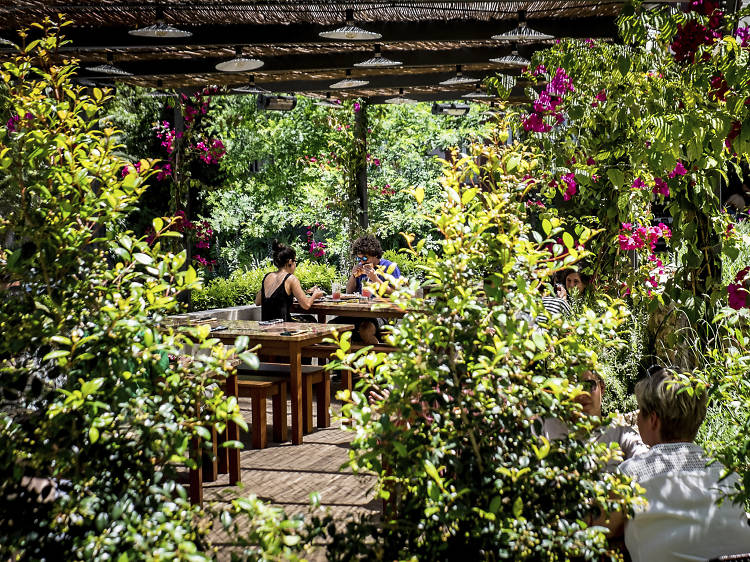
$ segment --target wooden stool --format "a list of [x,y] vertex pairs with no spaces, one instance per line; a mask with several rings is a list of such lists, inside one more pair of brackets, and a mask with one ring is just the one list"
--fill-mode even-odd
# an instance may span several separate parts
[[[302,365],[303,425],[303,433],[310,433],[313,427],[312,414],[312,405],[313,387],[316,387],[315,392],[317,407],[317,428],[325,428],[330,426],[330,374],[323,366],[307,365]],[[289,381],[289,364],[273,363],[262,362],[255,373],[263,377],[274,376],[283,377],[285,381]]]
[[273,440],[277,442],[287,441],[287,395],[288,381],[283,377],[276,377],[270,378],[261,374],[255,375],[244,374],[249,371],[245,371],[237,376],[238,397],[247,397],[251,398],[252,420],[252,448],[264,449],[267,445],[267,426],[266,403],[267,398],[272,398],[272,424]]

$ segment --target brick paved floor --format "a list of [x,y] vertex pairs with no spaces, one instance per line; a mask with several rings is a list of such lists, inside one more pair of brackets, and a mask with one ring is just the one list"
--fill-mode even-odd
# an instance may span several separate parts
[[[269,423],[268,447],[262,450],[250,449],[250,435],[243,432],[240,436],[246,447],[241,454],[241,486],[229,488],[227,475],[220,475],[217,481],[204,483],[204,501],[211,502],[228,501],[233,492],[241,496],[255,495],[267,502],[284,508],[288,514],[307,514],[310,503],[309,497],[312,492],[319,492],[322,506],[329,510],[337,521],[342,522],[350,517],[368,513],[378,514],[381,509],[381,501],[373,499],[373,488],[376,478],[372,475],[355,475],[349,469],[341,471],[340,467],[347,461],[349,445],[353,434],[341,430],[339,422],[333,416],[331,428],[317,429],[305,436],[303,445],[293,446],[290,441],[283,443],[273,443],[270,431],[271,414],[269,401],[268,419]],[[306,556],[311,561],[325,561],[325,551],[317,548]],[[250,400],[240,399],[240,407],[250,424]],[[332,401],[333,412],[340,411],[340,404]],[[220,542],[218,534],[215,539]]]

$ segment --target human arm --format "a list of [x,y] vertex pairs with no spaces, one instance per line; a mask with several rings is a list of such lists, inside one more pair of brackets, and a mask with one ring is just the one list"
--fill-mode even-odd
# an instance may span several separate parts
[[299,279],[292,275],[289,280],[291,292],[303,309],[307,310],[311,307],[315,300],[324,296],[324,292],[319,289],[315,289],[309,297],[302,288]]
[[[363,266],[363,273],[367,275],[368,281],[379,286],[385,284],[386,288],[384,293],[389,296],[394,290],[394,286],[380,275],[374,266],[368,263]],[[381,263],[378,268],[385,271],[385,273],[396,279],[400,278],[400,271],[398,267],[395,263],[386,262],[386,264]]]
[[357,278],[363,273],[362,268],[359,264],[354,266],[347,281],[346,288],[346,293],[350,294],[355,292],[357,287]]
[[257,306],[261,306],[262,304],[262,293],[263,289],[261,286],[261,288],[257,294],[255,301],[255,303]]

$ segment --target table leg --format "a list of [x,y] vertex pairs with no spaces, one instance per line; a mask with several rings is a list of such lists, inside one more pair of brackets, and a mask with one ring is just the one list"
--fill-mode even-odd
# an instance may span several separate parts
[[325,324],[327,315],[326,313],[319,313],[318,316],[318,322],[322,324]]
[[[232,485],[241,481],[240,460],[240,450],[235,448],[228,449],[229,465],[229,480]],[[226,395],[238,397],[237,378],[236,373],[228,375],[226,385]],[[239,440],[239,429],[236,423],[229,421],[227,424],[227,440]]]
[[296,445],[301,444],[303,440],[302,407],[302,378],[301,349],[300,344],[296,342],[292,342],[289,349],[290,365],[290,386],[292,422],[291,427],[291,437],[292,443]]

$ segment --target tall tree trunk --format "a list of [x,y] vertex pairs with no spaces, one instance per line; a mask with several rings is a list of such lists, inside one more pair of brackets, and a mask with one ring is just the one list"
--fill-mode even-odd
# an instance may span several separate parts
[[366,102],[361,102],[359,111],[355,112],[355,125],[354,132],[356,147],[356,160],[357,164],[353,176],[355,186],[353,191],[356,193],[359,205],[357,211],[358,224],[361,231],[365,231],[369,228],[368,211],[367,166],[367,106]]

